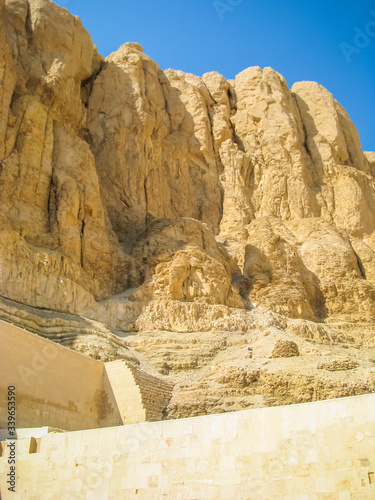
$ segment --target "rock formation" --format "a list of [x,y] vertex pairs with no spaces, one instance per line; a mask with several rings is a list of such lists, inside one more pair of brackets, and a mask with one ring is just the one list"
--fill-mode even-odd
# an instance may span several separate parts
[[[161,340],[167,332],[210,332],[214,335],[248,335],[268,360],[278,342],[295,342],[297,337],[313,343],[328,339],[335,344],[344,323],[354,338],[341,341],[363,346],[371,340],[361,333],[373,331],[375,320],[375,153],[362,151],[357,130],[344,109],[325,88],[313,82],[299,82],[289,89],[284,78],[271,68],[250,67],[229,81],[214,71],[200,77],[169,69],[164,71],[135,43],[127,43],[105,59],[100,56],[79,19],[48,0],[0,0],[0,295],[31,307],[78,314],[121,332],[138,332],[140,339],[157,331]],[[197,368],[199,362],[184,361],[186,342],[181,340],[180,358],[171,364],[165,357],[158,368],[167,374]],[[217,381],[214,368],[212,382],[219,385],[244,380],[258,384],[260,379],[229,366],[229,375]],[[259,336],[268,321],[277,322],[269,348],[265,349]],[[305,350],[297,343],[293,351],[302,354],[283,361],[277,358],[269,363],[301,363]],[[358,391],[374,390],[367,378]],[[332,366],[358,366],[352,363],[332,362]],[[323,396],[314,390],[309,399]],[[339,325],[334,335],[330,324]],[[330,366],[330,360],[319,365]]]

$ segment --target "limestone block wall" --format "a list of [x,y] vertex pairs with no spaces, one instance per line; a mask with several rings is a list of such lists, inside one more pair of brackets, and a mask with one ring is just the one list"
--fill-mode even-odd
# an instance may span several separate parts
[[160,379],[142,371],[128,362],[120,360],[104,364],[8,323],[0,321],[0,365],[1,369],[0,386],[0,430],[7,426],[7,386],[16,386],[17,410],[17,427],[34,427],[49,426],[69,430],[78,430],[160,420],[163,418],[163,410],[167,405],[172,393],[172,386]]
[[0,428],[5,428],[7,424],[7,398],[8,386],[14,386],[16,390],[16,427],[33,427],[50,426],[68,430],[85,429],[117,425],[122,424],[114,395],[102,363],[82,355],[8,323],[0,321],[0,365],[1,369],[0,386]]
[[272,408],[267,408],[177,420],[141,424],[42,436],[39,442],[33,443],[31,438],[19,440],[17,444],[17,494],[7,495],[5,474],[7,470],[7,449],[0,458],[0,490],[3,498],[26,498],[71,499],[104,498],[109,500],[146,499],[190,500],[194,499],[259,500],[371,500],[375,498],[375,394],[334,400]]
[[130,424],[149,421],[157,421],[163,419],[163,411],[172,395],[172,390],[173,386],[141,370],[129,363],[121,360],[108,363],[105,364],[106,373],[115,394],[117,404],[124,424]]

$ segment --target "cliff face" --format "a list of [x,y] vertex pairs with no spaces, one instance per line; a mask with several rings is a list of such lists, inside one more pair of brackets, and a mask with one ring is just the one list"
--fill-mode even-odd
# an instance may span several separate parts
[[134,43],[127,43],[105,60],[98,55],[91,39],[77,18],[47,0],[8,0],[1,8],[1,70],[0,173],[3,276],[2,294],[30,304],[77,312],[95,308],[95,301],[138,286],[133,300],[171,299],[225,304],[236,308],[254,302],[291,317],[319,320],[329,317],[374,321],[375,190],[373,153],[363,154],[357,132],[348,115],[327,90],[314,82],[300,82],[289,90],[283,77],[271,69],[249,68],[229,82],[215,72],[200,77],[172,70],[163,71]]
[[346,112],[325,88],[313,82],[299,82],[290,90],[282,76],[270,68],[249,67],[230,82],[214,71],[200,77],[173,70],[162,71],[137,43],[127,43],[106,59],[101,58],[79,19],[47,0],[0,0],[0,295],[30,305],[81,314],[121,329],[162,328],[190,331],[199,328],[215,330],[218,317],[237,313],[247,325],[250,312],[263,307],[287,318],[321,322],[375,323],[375,153],[363,153],[357,131]]

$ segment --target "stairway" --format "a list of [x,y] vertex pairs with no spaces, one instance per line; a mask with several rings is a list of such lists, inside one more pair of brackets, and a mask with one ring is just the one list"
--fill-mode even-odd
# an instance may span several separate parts
[[109,363],[105,363],[106,372],[116,400],[124,424],[131,424],[152,421],[159,421],[163,419],[163,412],[172,396],[173,384],[162,379],[149,374],[141,370],[129,362],[122,360],[118,360]]

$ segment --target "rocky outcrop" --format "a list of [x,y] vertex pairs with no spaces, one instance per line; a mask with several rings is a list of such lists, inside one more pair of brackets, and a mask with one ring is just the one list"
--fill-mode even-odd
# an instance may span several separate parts
[[290,90],[283,77],[270,68],[248,68],[230,82],[214,71],[200,77],[173,70],[162,71],[137,43],[128,43],[103,60],[79,20],[48,0],[7,0],[1,9],[1,103],[0,142],[2,295],[34,305],[88,315],[106,321],[98,301],[135,287],[132,301],[162,300],[197,301],[243,308],[255,303],[285,315],[320,321],[328,317],[373,320],[374,287],[371,268],[375,223],[375,181],[373,177],[373,153],[362,153],[357,131],[344,110],[324,88],[312,82],[300,82]]
[[106,213],[100,198],[100,191],[94,157],[82,135],[87,113],[82,83],[100,69],[101,59],[78,18],[70,15],[67,11],[48,1],[7,1],[1,10],[2,33],[3,39],[1,48],[3,73],[1,92],[3,92],[1,117],[6,126],[2,133],[0,167],[1,252],[3,261],[2,294],[36,306],[47,306],[73,312],[82,311],[99,298],[115,291],[125,279],[126,257],[122,254],[116,237],[106,220]]
[[370,168],[371,173],[374,178],[375,178],[375,153],[373,152],[365,152],[366,159],[368,160]]
[[102,324],[83,317],[49,310],[30,307],[1,297],[0,302],[0,319],[9,323],[14,324],[28,331],[39,335],[49,340],[103,362],[118,360],[126,360],[139,366],[141,362],[133,351],[127,347],[126,343]]
[[0,0],[0,295],[34,307],[81,315],[119,330],[238,331],[246,333],[254,322],[272,310],[285,330],[288,318],[306,322],[299,335],[331,339],[328,323],[375,324],[375,153],[362,151],[357,130],[344,109],[325,88],[313,82],[299,82],[289,89],[284,78],[271,68],[250,67],[229,81],[214,71],[200,77],[169,69],[164,71],[135,43],[127,43],[105,59],[100,56],[79,19],[48,0]]
[[200,301],[210,304],[223,304],[233,307],[244,308],[243,302],[236,288],[232,286],[231,265],[231,259],[225,248],[217,243],[212,232],[205,225],[194,219],[180,218],[173,221],[167,220],[158,220],[150,224],[144,237],[138,242],[133,251],[134,258],[144,283],[130,296],[130,300],[141,300],[146,301],[160,298],[166,300],[180,300],[186,302]]
[[[369,393],[375,391],[375,349],[371,325],[363,325],[360,330],[357,324],[343,323],[322,326],[305,320],[288,320],[288,325],[282,325],[281,317],[259,311],[243,313],[248,315],[247,328],[241,329],[237,318],[232,317],[226,328],[218,321],[214,331],[195,330],[190,332],[145,329],[126,339],[128,344],[153,364],[158,370],[176,383],[167,411],[168,418],[179,418],[205,414],[233,411],[249,408],[299,403]],[[248,349],[251,345],[252,351],[251,357]]]

